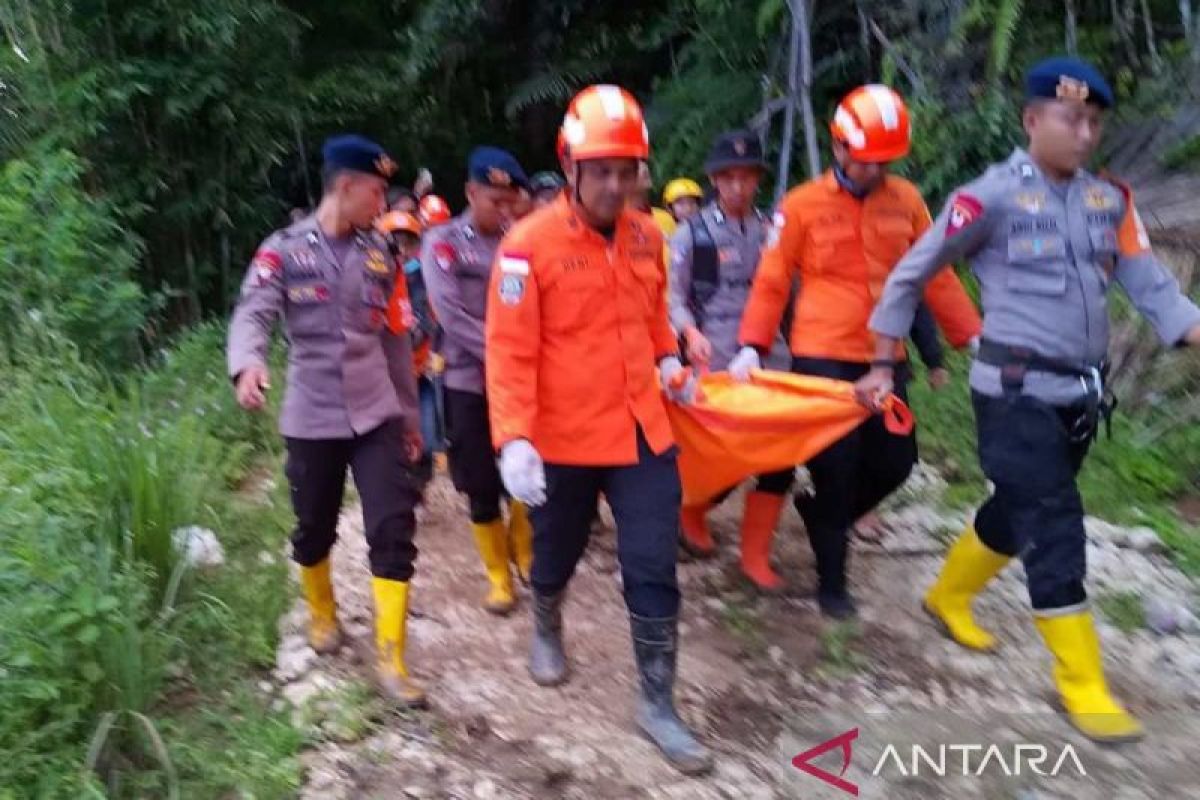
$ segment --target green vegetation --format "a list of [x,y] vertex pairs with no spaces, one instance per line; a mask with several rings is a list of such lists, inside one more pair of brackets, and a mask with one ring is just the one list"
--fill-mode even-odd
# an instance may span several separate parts
[[[285,489],[244,490],[251,475],[277,477],[278,443],[269,415],[255,417],[236,410],[222,366],[222,325],[256,242],[317,193],[317,149],[325,135],[351,129],[379,139],[395,153],[408,179],[424,164],[457,207],[467,151],[482,142],[513,147],[530,170],[553,166],[554,138],[566,99],[587,82],[613,80],[633,90],[648,108],[656,180],[698,174],[712,136],[769,110],[768,152],[778,158],[789,21],[785,0],[671,0],[656,2],[473,0],[295,3],[278,0],[108,0],[101,4],[6,0],[0,13],[0,436],[0,798],[271,797],[292,796],[301,773],[295,755],[307,735],[273,710],[257,684],[273,659],[277,618],[288,601],[282,547],[288,514]],[[1016,143],[1020,72],[1032,61],[1071,42],[1113,76],[1123,113],[1138,121],[1176,110],[1200,63],[1200,12],[1183,18],[1177,0],[1114,0],[1110,3],[1033,3],[1016,0],[864,0],[813,4],[811,102],[821,143],[829,110],[849,86],[882,78],[911,99],[918,138],[902,170],[920,183],[932,206]],[[1178,363],[1137,352],[1124,363],[1142,367],[1110,441],[1101,439],[1081,479],[1089,509],[1117,521],[1153,524],[1183,568],[1200,575],[1200,537],[1170,509],[1200,482],[1200,427],[1192,423],[1200,384],[1172,379]],[[917,385],[913,403],[924,421],[923,453],[944,467],[955,503],[975,502],[984,490],[974,451],[973,422],[960,358],[953,386],[937,396]],[[216,530],[227,554],[224,567],[198,574],[181,566],[170,535],[183,524]],[[723,622],[751,648],[762,649],[761,627],[753,609],[734,605]],[[335,727],[357,736],[375,719],[366,697],[351,692]],[[830,663],[854,669],[853,636],[834,631],[825,643]],[[1161,157],[1171,166],[1196,163],[1195,138]],[[791,183],[802,177],[803,137],[793,144]]]
[[1145,613],[1142,599],[1136,592],[1120,592],[1100,596],[1097,600],[1100,611],[1111,624],[1126,633],[1130,633],[1146,626]]

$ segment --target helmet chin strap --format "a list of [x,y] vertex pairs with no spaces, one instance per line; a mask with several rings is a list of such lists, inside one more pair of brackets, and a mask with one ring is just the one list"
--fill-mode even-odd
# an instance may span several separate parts
[[840,164],[836,163],[833,166],[833,173],[836,180],[842,188],[858,200],[864,199],[870,191],[870,187],[862,187],[851,179],[846,173]]

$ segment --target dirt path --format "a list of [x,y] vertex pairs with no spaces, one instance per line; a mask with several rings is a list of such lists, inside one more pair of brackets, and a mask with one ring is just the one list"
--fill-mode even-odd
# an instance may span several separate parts
[[[959,522],[932,509],[929,487],[915,489],[883,517],[894,530],[881,546],[858,545],[851,570],[863,618],[855,627],[824,624],[806,595],[812,590],[811,556],[797,515],[789,509],[777,550],[777,563],[791,585],[782,597],[760,598],[748,592],[736,569],[737,496],[712,516],[723,549],[719,560],[680,565],[685,600],[678,692],[680,708],[718,754],[715,774],[699,781],[678,776],[631,728],[635,676],[611,533],[596,538],[572,586],[564,621],[573,677],[562,689],[537,688],[525,674],[528,604],[507,620],[486,615],[478,606],[484,584],[459,499],[441,477],[430,488],[422,515],[408,661],[430,691],[431,711],[406,715],[385,710],[368,690],[371,639],[369,583],[358,507],[347,508],[335,557],[335,577],[344,622],[355,643],[333,658],[318,661],[302,643],[303,608],[285,617],[278,675],[284,696],[301,707],[295,717],[314,734],[305,798],[831,798],[851,796],[792,766],[792,757],[846,731],[860,730],[845,779],[857,785],[861,797],[1118,797],[1200,797],[1194,742],[1200,730],[1200,635],[1165,636],[1102,627],[1111,680],[1153,734],[1139,745],[1116,750],[1095,748],[1074,734],[1053,711],[1049,662],[1028,616],[1020,568],[1010,568],[977,607],[1003,641],[1003,657],[968,654],[941,638],[919,610],[919,597],[934,575],[948,534]],[[1159,556],[1099,539],[1089,554],[1105,592],[1139,590],[1191,600],[1193,587]],[[1049,755],[1040,768],[1048,774],[1070,744],[1078,762],[1064,761],[1056,777],[1039,776],[1019,761],[1015,743],[1042,744]],[[982,745],[978,751],[950,750],[944,777],[924,760],[913,769],[911,744],[921,744],[936,761],[939,745]],[[830,773],[840,772],[837,749],[812,761]],[[899,757],[878,765],[890,743]],[[989,764],[983,757],[993,743],[998,747]]]

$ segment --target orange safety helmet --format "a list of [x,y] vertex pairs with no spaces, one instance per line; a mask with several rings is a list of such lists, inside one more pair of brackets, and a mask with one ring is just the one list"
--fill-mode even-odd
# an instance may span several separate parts
[[575,161],[609,158],[631,158],[644,160],[649,158],[649,135],[640,105],[628,91],[614,85],[595,85],[586,88],[576,95],[569,105],[560,130],[560,153]]
[[377,220],[375,226],[377,231],[385,235],[400,232],[406,232],[418,237],[422,235],[422,224],[414,214],[402,211],[393,211],[385,214]]
[[901,96],[890,88],[880,84],[869,84],[853,90],[839,103],[830,127],[835,140],[845,143],[853,160],[868,163],[884,163],[904,157],[910,151],[911,137],[909,112]]
[[422,221],[426,227],[432,227],[449,221],[452,217],[452,213],[448,204],[441,196],[430,194],[421,198],[419,205],[419,213]]

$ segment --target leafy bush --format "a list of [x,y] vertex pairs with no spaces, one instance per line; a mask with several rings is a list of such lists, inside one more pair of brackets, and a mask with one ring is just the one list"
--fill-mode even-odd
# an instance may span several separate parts
[[139,336],[150,304],[133,278],[140,246],[120,226],[108,205],[85,194],[79,181],[83,169],[78,159],[66,151],[38,155],[37,161],[13,159],[0,172],[0,338],[9,361],[16,346],[14,321],[31,314],[50,328],[63,332],[87,359],[111,367],[123,367],[140,360]]

